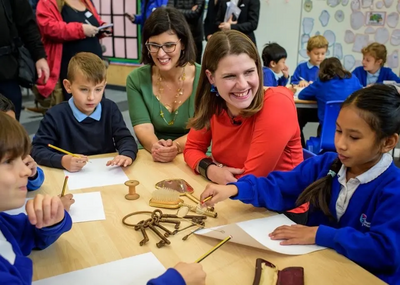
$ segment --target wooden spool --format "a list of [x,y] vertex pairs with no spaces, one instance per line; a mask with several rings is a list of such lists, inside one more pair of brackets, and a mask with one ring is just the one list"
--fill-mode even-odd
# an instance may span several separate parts
[[140,184],[139,183],[137,180],[129,180],[124,183],[124,184],[129,187],[129,193],[124,197],[128,200],[137,200],[140,196],[140,195],[136,193],[136,186]]

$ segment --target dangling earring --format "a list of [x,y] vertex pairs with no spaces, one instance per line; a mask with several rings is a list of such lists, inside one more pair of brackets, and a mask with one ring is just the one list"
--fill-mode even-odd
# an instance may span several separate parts
[[210,92],[217,93],[215,94],[218,98],[220,96],[216,87],[214,86],[216,85],[211,84]]

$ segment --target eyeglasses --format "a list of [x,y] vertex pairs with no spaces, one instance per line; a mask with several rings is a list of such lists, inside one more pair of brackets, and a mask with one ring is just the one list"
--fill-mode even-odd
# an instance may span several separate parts
[[178,41],[174,42],[168,42],[161,45],[153,43],[147,43],[145,44],[149,52],[154,54],[158,53],[159,49],[162,48],[165,53],[171,53],[175,51],[176,49],[177,44],[180,42],[180,38]]

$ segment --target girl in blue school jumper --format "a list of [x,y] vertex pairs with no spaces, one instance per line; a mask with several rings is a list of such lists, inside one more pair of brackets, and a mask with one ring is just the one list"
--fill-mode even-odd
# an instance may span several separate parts
[[33,249],[44,249],[56,241],[61,234],[71,229],[72,222],[59,197],[44,196],[39,194],[33,199],[26,203],[26,214],[10,215],[3,211],[15,209],[24,205],[26,199],[28,178],[32,171],[23,160],[29,153],[31,144],[30,140],[23,127],[14,119],[0,111],[0,227],[0,284],[32,284],[32,261],[27,257]]
[[363,86],[368,86],[372,84],[379,83],[383,83],[383,81],[394,81],[400,84],[400,79],[390,68],[384,67],[387,57],[387,50],[385,45],[375,42],[362,49],[363,58],[362,62],[362,66],[358,67],[353,71],[353,75],[355,75]]
[[298,96],[299,99],[308,100],[316,100],[318,107],[318,116],[320,124],[322,127],[325,113],[325,106],[327,101],[344,100],[352,93],[362,88],[361,84],[356,76],[352,76],[352,74],[343,68],[340,60],[334,57],[333,57],[322,60],[317,80],[303,89]]
[[227,186],[209,184],[201,196],[201,201],[210,195],[214,197],[204,204],[209,207],[229,197],[259,207],[265,207],[272,211],[283,212],[309,202],[308,219],[306,225],[280,226],[269,234],[272,240],[282,240],[281,244],[287,245],[298,244],[315,244],[331,248],[360,265],[389,284],[399,284],[400,270],[400,169],[395,166],[388,152],[394,148],[399,140],[400,126],[400,95],[394,86],[374,85],[354,92],[343,104],[337,120],[335,143],[337,153],[326,153],[306,160],[291,171],[285,172],[278,171],[270,173],[268,177],[245,176]]
[[[31,169],[31,175],[29,175],[27,185],[28,191],[38,190],[36,189],[40,188],[44,181],[44,175],[43,170],[39,167],[37,165],[30,155],[28,155],[24,160],[25,164]],[[0,95],[0,112],[3,112],[15,119],[15,108],[12,102],[7,98],[1,94]]]
[[[0,111],[0,233],[0,284],[31,284],[33,272],[32,261],[27,257],[33,249],[44,249],[53,243],[65,232],[71,230],[72,222],[59,197],[44,196],[39,194],[33,199],[28,201],[26,205],[26,214],[10,215],[3,212],[24,206],[27,190],[27,183],[31,170],[22,159],[28,155],[30,148],[30,140],[24,128],[14,119]],[[172,284],[182,285],[187,284],[205,284],[206,276],[200,264],[195,263],[191,264],[179,263],[173,268],[168,269],[164,274],[148,283],[153,285]],[[43,213],[38,216],[38,212]]]

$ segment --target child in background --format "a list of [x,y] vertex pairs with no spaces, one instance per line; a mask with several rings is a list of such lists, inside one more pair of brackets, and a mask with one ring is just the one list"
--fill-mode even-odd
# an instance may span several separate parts
[[[123,117],[116,104],[112,101],[102,97],[106,84],[106,69],[102,60],[97,56],[91,53],[78,53],[70,60],[68,68],[68,78],[63,83],[66,89],[72,96],[68,102],[64,102],[53,107],[46,113],[33,140],[32,157],[41,165],[58,168],[63,168],[71,172],[75,172],[81,170],[88,160],[87,155],[94,155],[118,151],[120,153],[114,159],[107,162],[107,166],[116,165],[126,167],[132,164],[136,157],[137,147],[135,140],[126,126]],[[49,143],[75,154],[80,153],[85,154],[78,157],[62,154],[48,147]]]
[[282,245],[303,244],[315,244],[331,248],[357,263],[389,284],[395,284],[400,273],[400,216],[398,212],[400,205],[400,169],[395,166],[391,155],[387,153],[395,147],[399,139],[400,127],[400,95],[394,86],[375,85],[355,92],[343,104],[337,120],[335,143],[337,153],[326,153],[306,160],[292,171],[270,173],[267,177],[257,178],[252,175],[245,176],[227,186],[209,184],[201,196],[201,201],[210,195],[214,197],[203,205],[211,206],[230,197],[258,207],[265,207],[276,212],[283,212],[307,202],[310,202],[307,225],[281,226],[269,234],[272,240],[282,240]]
[[379,83],[383,83],[384,80],[397,81],[395,82],[400,83],[400,79],[390,68],[384,67],[387,57],[387,50],[385,45],[375,42],[362,49],[363,58],[362,65],[353,70],[353,74],[358,78],[362,86],[368,86],[372,84]]
[[277,86],[286,86],[288,82],[289,78],[289,70],[286,64],[287,53],[285,49],[277,43],[269,43],[271,44],[266,44],[262,52],[263,65],[263,74],[264,80],[263,85],[266,86],[276,87]]
[[307,54],[310,58],[309,61],[299,64],[296,69],[291,79],[291,84],[296,85],[300,87],[305,87],[316,80],[318,76],[319,68],[320,63],[324,60],[329,44],[325,37],[319,35],[311,37],[308,41],[307,46]]
[[30,140],[24,128],[14,119],[0,111],[0,227],[0,279],[2,284],[32,284],[32,261],[27,257],[33,249],[44,249],[56,241],[61,234],[71,229],[72,223],[70,216],[64,209],[63,205],[58,197],[44,196],[39,194],[33,199],[26,203],[26,214],[10,215],[2,212],[22,207],[25,202],[27,191],[26,187],[31,170],[23,160],[28,154],[30,149]]
[[[41,187],[44,181],[44,175],[43,170],[39,167],[38,167],[36,163],[30,155],[28,155],[24,158],[24,162],[27,167],[31,170],[31,173],[28,178],[27,188],[29,192],[30,191],[36,190]],[[0,112],[3,112],[15,119],[16,119],[15,114],[15,108],[12,102],[7,98],[0,94]]]
[[321,64],[318,77],[314,83],[306,87],[299,93],[298,98],[304,100],[316,100],[318,105],[318,116],[320,125],[318,129],[318,136],[320,133],[320,129],[322,126],[324,118],[326,101],[344,100],[352,93],[362,88],[360,83],[356,76],[352,76],[350,72],[344,69],[339,59],[333,57],[325,59]]

